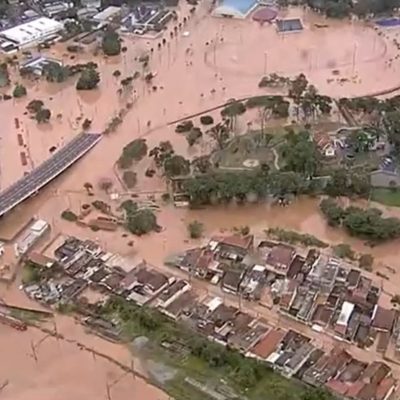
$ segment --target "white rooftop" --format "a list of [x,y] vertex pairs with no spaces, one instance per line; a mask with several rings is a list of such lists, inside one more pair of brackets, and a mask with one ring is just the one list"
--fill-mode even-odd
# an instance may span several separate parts
[[0,32],[0,34],[7,39],[21,45],[37,40],[39,40],[59,31],[63,29],[63,24],[55,20],[45,17],[41,17],[34,20],[5,30]]
[[31,225],[30,229],[34,232],[40,232],[47,228],[48,226],[47,222],[44,220],[38,219]]
[[102,22],[106,21],[115,16],[121,11],[120,7],[114,6],[110,6],[106,8],[105,9],[94,16],[93,15],[93,20],[100,22]]
[[354,304],[347,301],[345,301],[342,306],[340,314],[338,319],[337,322],[338,325],[342,325],[347,326],[348,322],[355,307],[355,305]]
[[206,305],[208,309],[212,312],[217,308],[223,303],[223,300],[221,298],[217,297],[211,299]]

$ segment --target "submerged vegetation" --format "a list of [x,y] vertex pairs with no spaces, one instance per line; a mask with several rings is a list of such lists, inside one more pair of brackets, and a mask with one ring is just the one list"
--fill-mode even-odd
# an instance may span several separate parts
[[148,233],[152,231],[157,231],[159,227],[156,216],[152,210],[148,209],[139,209],[137,204],[131,200],[126,200],[121,204],[121,208],[124,209],[126,217],[126,226],[127,230],[136,235],[140,236]]
[[124,147],[121,155],[117,162],[119,168],[124,169],[130,168],[133,165],[134,161],[139,161],[146,156],[147,152],[147,145],[145,139],[135,139]]
[[374,243],[396,238],[400,236],[400,219],[392,217],[384,218],[380,210],[373,208],[364,209],[352,206],[345,208],[340,207],[333,199],[324,199],[320,205],[320,209],[327,220],[329,225],[334,226],[341,226],[347,230],[352,235],[362,239],[366,239]]
[[295,231],[282,229],[283,228],[274,227],[276,228],[270,228],[264,232],[268,235],[268,236],[276,240],[287,243],[294,244],[299,244],[303,245],[307,247],[314,247],[327,248],[329,245],[310,234],[303,234]]
[[237,351],[208,340],[204,337],[195,334],[189,329],[168,319],[155,309],[151,309],[147,307],[139,307],[120,298],[112,297],[99,311],[107,319],[119,321],[124,335],[129,341],[138,336],[146,336],[152,341],[152,345],[162,347],[162,343],[174,342],[188,350],[188,355],[182,360],[178,353],[173,357],[162,357],[163,362],[171,363],[182,371],[182,379],[188,376],[199,376],[208,381],[215,379],[221,384],[222,380],[227,384],[250,400],[262,398],[293,400],[330,400],[331,396],[326,392],[320,389],[309,389],[292,380],[288,380],[275,372],[265,364],[254,359],[246,358]]

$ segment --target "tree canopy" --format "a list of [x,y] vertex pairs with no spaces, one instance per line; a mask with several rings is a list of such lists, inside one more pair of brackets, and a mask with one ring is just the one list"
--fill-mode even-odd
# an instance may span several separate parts
[[318,160],[318,152],[315,144],[311,137],[310,133],[307,131],[302,131],[296,134],[294,131],[290,131],[286,136],[286,142],[282,147],[282,153],[284,160],[286,170],[297,172],[302,174],[307,177],[311,177],[315,175],[319,161]]
[[81,73],[80,77],[77,82],[76,87],[77,90],[90,90],[95,89],[100,81],[100,76],[97,70],[93,68],[85,68]]
[[16,84],[16,85],[13,91],[13,97],[15,98],[19,98],[23,97],[27,95],[27,91],[25,87],[21,84]]
[[320,203],[320,208],[323,214],[327,219],[329,224],[335,226],[343,226],[351,235],[365,239],[371,240],[373,242],[378,242],[396,238],[400,236],[400,219],[396,218],[384,218],[380,210],[373,208],[364,209],[352,206],[345,208],[340,207],[333,199],[325,199]]
[[117,161],[119,168],[124,169],[131,167],[134,161],[139,161],[146,156],[147,152],[147,144],[145,139],[141,138],[134,140],[128,144],[124,147],[121,155]]
[[109,30],[107,30],[104,34],[102,41],[102,49],[105,55],[110,56],[115,56],[120,54],[121,50],[121,41],[119,36],[117,32]]
[[149,209],[143,209],[138,211],[128,212],[127,215],[127,229],[132,233],[139,236],[150,232],[156,230],[158,226],[156,217],[154,213]]

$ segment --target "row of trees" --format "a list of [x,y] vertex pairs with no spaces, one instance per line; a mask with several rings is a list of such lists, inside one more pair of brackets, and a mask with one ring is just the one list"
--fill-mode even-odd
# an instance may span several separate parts
[[175,154],[172,144],[168,141],[162,141],[159,145],[155,147],[149,152],[149,156],[153,158],[157,168],[161,169],[164,175],[170,178],[176,176],[182,176],[186,175],[190,173],[190,161],[184,158],[183,156]]
[[122,153],[117,162],[119,168],[124,169],[130,168],[133,164],[134,161],[139,161],[144,158],[147,154],[148,147],[145,139],[141,138],[136,139],[124,146]]
[[370,189],[369,181],[367,175],[352,173],[342,170],[335,171],[330,178],[311,178],[300,171],[269,171],[269,167],[262,167],[255,171],[242,171],[216,172],[209,170],[201,175],[194,176],[185,181],[184,188],[190,198],[193,205],[216,204],[234,199],[240,202],[247,201],[255,201],[268,195],[276,197],[283,197],[289,195],[308,194],[312,195],[325,194],[340,196],[356,195],[362,197],[368,196]]
[[121,208],[125,210],[126,226],[127,230],[136,235],[140,236],[159,229],[156,216],[152,210],[146,208],[144,209],[139,209],[136,203],[131,200],[127,200],[121,204]]
[[[361,18],[368,17],[366,16],[390,12],[400,7],[400,0],[360,0],[356,2],[349,0],[299,0],[297,3],[306,4],[315,10],[322,13],[331,18],[343,18],[348,17],[353,14]],[[286,0],[279,0],[279,4],[282,6],[287,6],[292,1]]]
[[26,107],[27,109],[36,120],[39,123],[48,123],[51,117],[51,111],[47,108],[44,107],[44,102],[41,100],[35,99],[31,101],[30,101]]
[[329,225],[334,226],[342,226],[352,235],[360,238],[367,239],[373,242],[378,242],[400,237],[400,219],[396,218],[384,218],[381,211],[374,208],[364,209],[352,206],[345,208],[340,207],[333,199],[324,199],[320,205],[320,209],[327,220]]
[[210,376],[215,373],[224,375],[229,383],[244,393],[249,394],[249,390],[255,389],[262,382],[257,392],[263,398],[294,400],[328,400],[332,397],[326,392],[319,389],[309,389],[291,382],[276,373],[265,364],[253,359],[243,357],[240,353],[228,347],[224,347],[197,334],[184,326],[177,324],[163,316],[159,311],[145,307],[139,307],[121,298],[113,297],[98,311],[109,319],[116,319],[122,322],[124,331],[130,340],[139,335],[144,335],[148,337],[156,344],[168,341],[178,342],[186,348],[192,356],[208,366]]

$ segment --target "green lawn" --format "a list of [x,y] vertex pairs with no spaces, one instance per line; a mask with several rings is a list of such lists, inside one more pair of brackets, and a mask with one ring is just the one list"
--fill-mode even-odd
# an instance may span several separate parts
[[400,207],[400,190],[394,190],[381,188],[377,188],[372,190],[371,200],[374,201],[381,203],[388,206],[399,207]]

